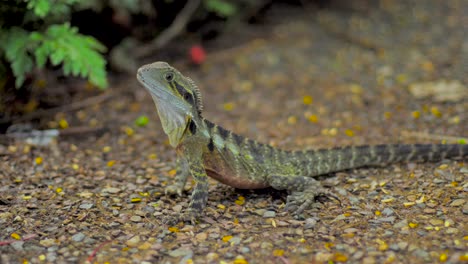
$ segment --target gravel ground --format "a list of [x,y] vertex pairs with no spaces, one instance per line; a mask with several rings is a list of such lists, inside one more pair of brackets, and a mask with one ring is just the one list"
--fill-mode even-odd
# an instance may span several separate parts
[[[130,76],[109,89],[110,99],[80,110],[61,113],[46,121],[49,127],[104,127],[102,131],[67,135],[46,147],[31,146],[19,141],[0,147],[0,263],[322,263],[326,262],[369,263],[463,263],[468,261],[468,205],[467,201],[468,169],[466,161],[445,160],[434,164],[398,164],[383,168],[372,168],[341,172],[321,179],[339,194],[342,205],[326,200],[320,209],[308,210],[302,219],[295,219],[282,211],[287,193],[270,190],[240,191],[212,181],[206,214],[198,225],[164,226],[161,221],[164,216],[180,213],[189,203],[190,185],[183,197],[166,197],[162,189],[173,179],[175,154],[162,130],[151,97]],[[329,147],[356,144],[466,142],[468,135],[467,64],[468,42],[462,26],[468,12],[466,1],[435,1],[355,1],[349,5],[309,11],[277,8],[268,16],[276,21],[268,26],[253,26],[245,29],[244,43],[210,53],[205,65],[197,68],[170,61],[198,83],[204,97],[205,117],[233,131],[286,149]],[[238,35],[227,35],[212,46],[227,47]],[[141,115],[148,115],[150,122],[138,127],[134,121]]]

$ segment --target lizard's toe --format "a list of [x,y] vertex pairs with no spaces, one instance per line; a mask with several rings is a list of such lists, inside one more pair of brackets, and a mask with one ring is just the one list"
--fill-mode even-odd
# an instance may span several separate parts
[[172,226],[177,224],[181,222],[186,223],[190,223],[193,225],[197,224],[197,222],[201,214],[193,210],[189,209],[184,212],[176,216],[168,216],[164,217],[162,221],[163,223],[164,224]]
[[288,194],[285,210],[289,212],[293,212],[296,215],[301,214],[305,210],[312,208],[321,208],[322,204],[316,201],[317,196],[324,196],[332,198],[339,201],[338,197],[328,190],[323,188],[318,189],[308,189],[304,191],[298,191],[292,192],[289,196]]
[[165,194],[168,195],[175,195],[182,196],[183,188],[183,187],[173,184],[174,185],[170,185],[165,188]]

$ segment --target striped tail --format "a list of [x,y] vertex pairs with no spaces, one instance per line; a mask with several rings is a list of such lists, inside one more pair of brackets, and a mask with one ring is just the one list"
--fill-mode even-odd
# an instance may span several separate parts
[[308,152],[305,157],[310,163],[308,170],[310,176],[319,175],[343,170],[368,166],[384,166],[392,163],[407,162],[424,162],[439,161],[445,159],[459,159],[468,157],[468,145],[454,144],[388,144],[386,145],[375,145],[353,146],[338,148],[313,150]]

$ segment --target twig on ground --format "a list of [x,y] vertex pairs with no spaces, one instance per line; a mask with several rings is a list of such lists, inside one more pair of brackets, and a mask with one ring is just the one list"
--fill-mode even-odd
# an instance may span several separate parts
[[138,48],[135,53],[135,58],[143,58],[148,56],[164,46],[183,31],[190,18],[200,4],[200,0],[189,0],[184,7],[178,14],[171,25],[166,29],[159,34],[154,40],[147,44],[139,47]]
[[99,250],[107,244],[113,241],[111,240],[107,240],[109,241],[105,241],[98,245],[88,257],[87,260],[88,263],[92,263],[93,260]]

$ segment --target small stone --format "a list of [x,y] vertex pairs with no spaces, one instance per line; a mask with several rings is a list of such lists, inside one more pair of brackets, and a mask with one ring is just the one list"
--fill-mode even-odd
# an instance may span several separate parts
[[195,235],[195,237],[197,240],[198,241],[205,241],[207,239],[208,235],[206,232],[201,232],[203,233],[199,233]]
[[352,259],[357,260],[361,259],[364,255],[365,254],[364,251],[357,251],[353,254]]
[[206,257],[206,261],[210,263],[212,262],[216,262],[219,258],[219,255],[217,253],[211,252],[207,254]]
[[273,244],[269,242],[262,242],[260,246],[261,249],[269,249],[273,248]]
[[333,256],[333,254],[328,252],[318,252],[315,256],[315,261],[319,263],[325,263],[329,262],[329,261]]
[[308,218],[305,220],[304,229],[310,229],[315,227],[317,223],[317,219],[315,218]]
[[133,216],[129,219],[133,222],[141,222],[142,218],[141,216],[135,215]]
[[372,256],[367,256],[369,257],[365,257],[362,261],[363,264],[372,264],[376,263],[376,261],[374,257]]
[[391,249],[389,250],[395,251],[399,251],[400,249],[398,245],[399,244],[394,243],[392,244],[390,244],[389,248]]
[[102,192],[108,192],[106,193],[116,194],[122,191],[121,190],[121,189],[113,187],[108,187],[110,188],[106,188],[102,189]]
[[180,205],[176,205],[172,207],[172,208],[174,212],[179,213],[182,211],[182,206]]
[[135,236],[130,239],[126,241],[126,245],[130,247],[137,247],[139,244],[141,240],[139,235],[137,235]]
[[444,221],[440,219],[430,219],[429,222],[431,225],[438,226],[442,226],[444,223]]
[[420,248],[416,249],[412,252],[413,255],[419,257],[417,258],[426,259],[428,260],[430,257],[429,253],[426,251],[422,249],[418,249]]
[[142,250],[146,250],[150,248],[151,248],[152,244],[148,242],[145,242],[139,246],[138,245],[138,249]]
[[393,223],[395,221],[396,217],[395,216],[391,216],[389,217],[385,217],[379,218],[379,222]]
[[78,233],[72,236],[72,240],[76,242],[81,242],[85,237],[85,235],[84,234],[80,232],[81,233]]
[[356,228],[347,228],[342,231],[345,233],[356,233],[360,231]]
[[254,211],[255,213],[256,214],[260,216],[264,216],[262,215],[267,211],[264,209],[258,209]]
[[237,236],[235,236],[233,237],[229,240],[230,245],[231,244],[232,245],[236,245],[240,244],[241,238]]
[[15,242],[14,242],[10,244],[12,248],[16,251],[24,251],[23,244],[24,246],[24,241],[17,241]]
[[454,207],[458,207],[463,205],[466,202],[465,199],[457,199],[453,201],[450,204],[450,206]]
[[398,242],[397,244],[400,250],[405,250],[408,246],[408,242],[402,241],[403,242]]
[[45,247],[49,247],[54,245],[56,244],[55,239],[44,239],[40,241],[39,244]]
[[263,214],[263,218],[271,218],[276,217],[276,212],[272,211],[265,211]]
[[90,209],[94,206],[93,205],[92,203],[84,203],[80,205],[79,208],[82,209]]
[[250,252],[251,251],[249,247],[241,247],[240,250],[241,253],[246,254]]
[[382,210],[382,214],[386,216],[389,216],[394,214],[394,211],[390,208],[387,207]]
[[395,224],[394,224],[393,228],[398,229],[400,229],[408,226],[408,221],[405,219],[401,221]]
[[187,248],[180,248],[173,250],[168,253],[170,257],[175,257],[190,256],[190,258],[193,254],[193,251]]
[[459,230],[456,228],[447,228],[446,230],[446,234],[455,234],[459,233]]

